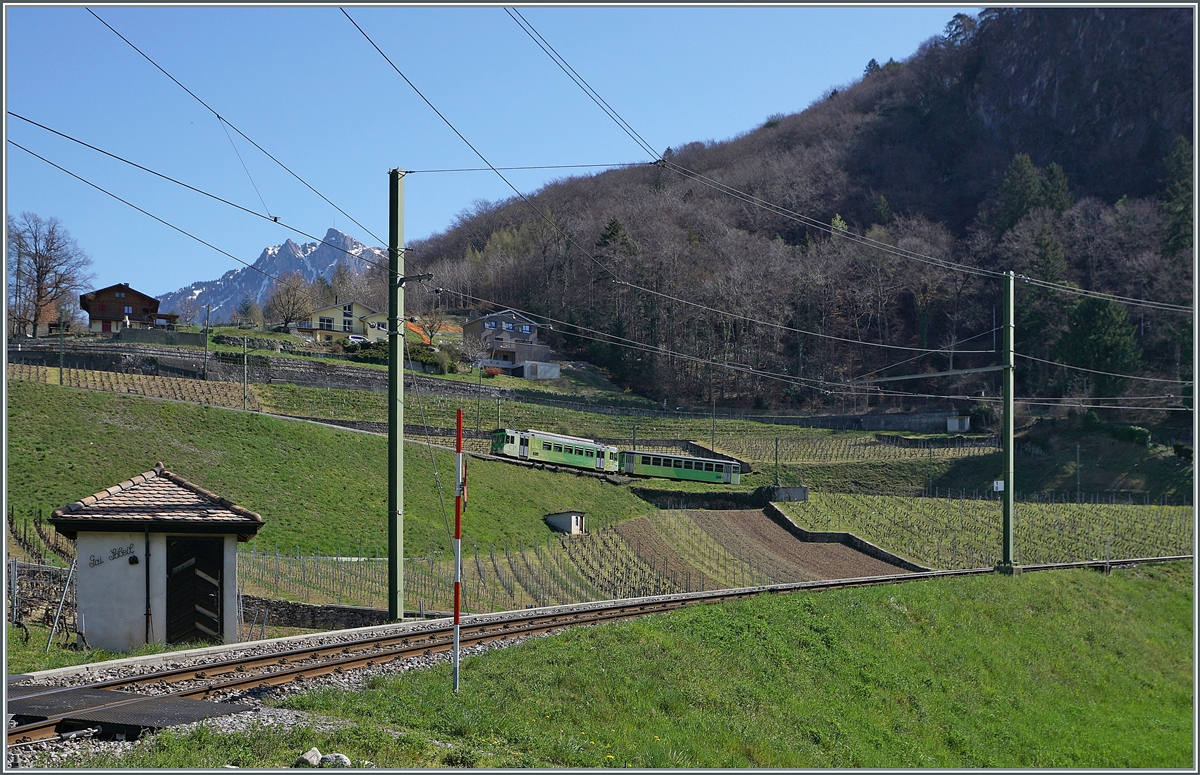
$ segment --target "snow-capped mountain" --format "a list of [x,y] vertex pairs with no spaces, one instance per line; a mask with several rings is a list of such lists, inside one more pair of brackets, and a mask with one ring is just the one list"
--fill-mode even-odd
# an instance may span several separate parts
[[[266,303],[273,278],[297,270],[308,282],[319,276],[330,279],[339,260],[345,261],[350,271],[357,272],[366,268],[365,260],[387,264],[387,250],[368,246],[331,227],[321,242],[298,244],[289,239],[283,244],[266,248],[251,267],[245,267],[227,272],[217,280],[196,282],[179,290],[158,296],[161,311],[173,311],[185,298],[192,297],[201,309],[211,304],[211,321],[226,321],[244,297],[251,297],[261,305]],[[203,324],[203,311],[199,319]]]

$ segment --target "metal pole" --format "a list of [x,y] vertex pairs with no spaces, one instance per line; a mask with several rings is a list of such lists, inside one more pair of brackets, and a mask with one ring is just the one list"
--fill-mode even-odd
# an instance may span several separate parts
[[243,336],[243,410],[247,410],[248,400],[248,353],[247,346],[248,338]]
[[49,635],[45,650],[48,653],[62,613],[66,598],[69,592],[71,582],[76,566],[76,560],[72,560],[64,588]]
[[206,306],[206,320],[204,332],[204,351],[203,374],[203,379],[207,382],[207,362],[209,338],[209,318],[211,310],[211,303]]
[[404,275],[403,239],[403,170],[397,168],[389,171],[389,382],[388,486],[389,618],[393,620],[403,620],[404,613],[403,540],[403,374],[402,368],[403,346],[403,290],[402,279]]
[[60,386],[64,384],[65,339],[65,328],[64,319],[67,309],[65,303],[60,303],[58,321],[60,329],[60,363],[59,384]]
[[1076,462],[1077,488],[1077,503],[1079,502],[1080,498],[1080,445],[1077,443],[1077,458]]
[[775,486],[780,487],[779,468],[779,439],[777,436],[775,439]]
[[462,437],[462,411],[460,407],[457,412],[455,514],[454,557],[455,566],[454,585],[454,604],[453,675],[453,691],[458,694],[459,688],[460,644],[460,616],[462,571],[461,548],[461,531],[463,498],[465,490],[465,476]]
[[1003,532],[1001,565],[1006,569],[1013,569],[1014,475],[1014,338],[1014,272],[1005,272],[1003,284],[1002,373],[1002,393],[1003,399],[1002,432],[1004,478],[1004,489],[1002,495]]

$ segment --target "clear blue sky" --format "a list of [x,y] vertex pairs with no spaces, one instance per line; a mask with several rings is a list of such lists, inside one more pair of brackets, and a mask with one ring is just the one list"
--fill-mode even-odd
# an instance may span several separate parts
[[[94,11],[220,114],[376,235],[387,236],[387,171],[485,167],[477,155],[420,99],[336,7],[93,7]],[[758,126],[771,114],[800,112],[829,89],[857,81],[870,58],[904,60],[959,12],[978,14],[978,7],[526,7],[521,14],[655,149],[737,136]],[[219,120],[81,7],[9,7],[5,9],[5,109],[116,154],[320,237],[333,226],[369,244],[383,244],[328,205],[231,130],[232,144]],[[579,89],[499,6],[487,7],[347,7],[350,14],[435,107],[495,166],[564,165],[650,161],[646,154]],[[5,212],[57,217],[92,259],[96,288],[123,281],[155,296],[243,266],[5,143]],[[309,238],[155,178],[6,115],[6,137],[251,264],[266,246]],[[406,179],[405,235],[409,242],[444,230],[476,202],[507,199],[514,191],[491,171],[409,175]],[[550,180],[593,171],[547,170],[503,173],[520,192],[532,193]]]

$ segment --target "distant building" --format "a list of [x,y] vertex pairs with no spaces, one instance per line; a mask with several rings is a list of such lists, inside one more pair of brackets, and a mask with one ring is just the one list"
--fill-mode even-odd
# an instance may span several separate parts
[[586,532],[585,521],[585,512],[577,511],[566,511],[546,515],[544,519],[550,527],[562,533],[570,535],[582,534]]
[[96,333],[117,333],[126,328],[143,329],[174,328],[179,316],[175,313],[160,313],[158,299],[131,288],[126,282],[81,294],[78,305],[89,315],[89,331]]
[[314,311],[308,319],[298,322],[296,329],[298,333],[311,336],[318,342],[331,342],[337,339],[345,339],[352,335],[364,336],[373,341],[381,338],[386,339],[386,322],[380,337],[380,329],[366,326],[366,321],[376,321],[379,314],[373,309],[356,301],[344,302]]
[[473,341],[483,352],[483,357],[477,364],[480,368],[497,367],[511,374],[528,378],[550,378],[558,376],[557,366],[548,362],[551,354],[550,346],[538,342],[538,323],[510,309],[469,320],[463,327],[464,342]]

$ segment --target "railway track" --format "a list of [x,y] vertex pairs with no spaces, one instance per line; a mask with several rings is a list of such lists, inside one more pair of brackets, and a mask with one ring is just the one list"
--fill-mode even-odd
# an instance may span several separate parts
[[[447,619],[417,625],[398,624],[369,628],[350,640],[254,653],[183,667],[171,667],[79,685],[44,686],[9,684],[9,706],[42,708],[38,713],[15,713],[16,726],[8,727],[7,745],[12,747],[85,734],[135,736],[145,729],[158,729],[171,723],[146,723],[156,712],[169,719],[171,701],[226,699],[256,689],[287,684],[302,686],[307,679],[395,662],[452,649],[454,627]],[[464,647],[536,636],[571,627],[663,613],[691,605],[735,600],[759,595],[824,590],[994,573],[991,567],[804,582],[582,604],[464,617],[460,630],[460,643]],[[1113,567],[1194,559],[1192,555],[1021,566],[1022,573],[1083,567],[1106,571]],[[247,707],[220,703],[215,715]]]

